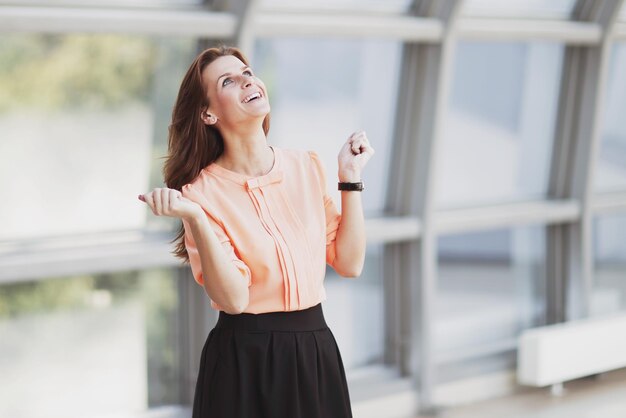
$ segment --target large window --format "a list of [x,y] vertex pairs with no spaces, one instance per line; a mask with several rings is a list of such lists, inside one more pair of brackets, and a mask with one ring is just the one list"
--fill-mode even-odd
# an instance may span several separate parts
[[146,206],[137,201],[136,195],[162,184],[162,157],[166,152],[167,127],[179,81],[191,60],[196,42],[186,40],[100,35],[17,35],[3,35],[0,51],[0,127],[2,134],[0,153],[0,195],[11,197],[11,204],[0,205],[0,241],[44,238],[53,236],[144,228],[149,221],[157,225],[170,225],[170,220],[146,217]]
[[172,269],[153,269],[109,274],[97,274],[0,285],[0,416],[37,418],[60,417],[73,418],[139,412],[155,406],[181,403],[178,336],[180,328],[177,283]]
[[514,348],[516,338],[522,330],[545,323],[545,246],[544,229],[540,227],[523,227],[513,229],[495,230],[443,237],[439,239],[438,248],[439,254],[434,347],[442,362],[468,360],[467,353],[472,353],[476,357],[491,355]]
[[597,169],[595,175],[595,190],[599,192],[626,191],[626,124],[624,124],[624,118],[626,106],[626,44],[619,44],[613,48],[609,71],[604,108],[604,118],[602,126],[601,146],[597,162]]
[[337,190],[337,156],[341,147],[353,131],[364,129],[376,153],[362,175],[368,192],[363,195],[364,208],[367,215],[383,211],[391,144],[401,44],[382,41],[311,40],[291,39],[286,40],[264,40],[257,42],[255,53],[255,65],[257,72],[267,85],[272,109],[272,124],[268,141],[284,148],[312,149],[318,152],[326,167],[328,188],[340,206],[340,196]]
[[460,42],[455,59],[450,100],[443,126],[443,137],[438,153],[437,194],[439,207],[469,206],[530,198],[541,198],[546,196],[550,161],[556,118],[563,47],[555,44],[525,44]]
[[383,362],[384,340],[383,272],[383,247],[379,245],[369,245],[362,274],[356,279],[343,278],[336,274],[332,268],[328,267],[324,285],[327,292],[328,298],[323,304],[324,313],[329,326],[336,337],[345,368],[350,372],[358,368],[379,364]]
[[626,214],[597,217],[594,223],[594,240],[593,244],[594,256],[594,284],[591,299],[591,312],[594,316],[626,311],[626,243],[624,239],[626,228]]

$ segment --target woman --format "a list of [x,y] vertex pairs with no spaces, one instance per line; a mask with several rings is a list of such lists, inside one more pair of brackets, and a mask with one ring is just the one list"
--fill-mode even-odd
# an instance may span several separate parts
[[154,214],[182,218],[175,254],[190,263],[194,278],[206,291],[212,307],[219,310],[218,322],[207,337],[201,357],[193,404],[193,418],[343,418],[352,416],[344,366],[334,337],[324,320],[321,303],[326,297],[323,284],[326,262],[344,277],[357,277],[362,270],[365,253],[365,239],[360,177],[362,168],[374,153],[364,132],[355,133],[343,144],[338,157],[338,178],[342,196],[341,215],[327,193],[325,171],[316,153],[276,148],[267,144],[270,107],[265,86],[253,73],[242,53],[235,48],[221,47],[204,50],[193,62],[182,82],[173,113],[169,136],[169,154],[163,171],[167,188],[159,188],[138,197],[149,205]]

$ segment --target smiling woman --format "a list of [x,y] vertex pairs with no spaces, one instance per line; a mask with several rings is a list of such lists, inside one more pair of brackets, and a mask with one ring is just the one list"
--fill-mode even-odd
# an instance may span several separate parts
[[[343,190],[341,214],[327,193],[325,170],[316,152],[277,148],[267,143],[270,105],[265,84],[253,72],[239,49],[222,47],[205,50],[197,57],[184,77],[173,112],[169,141],[169,155],[163,171],[167,188],[159,188],[139,197],[149,205],[154,214],[180,218],[182,222],[175,254],[189,263],[196,282],[203,287],[213,308],[219,311],[218,321],[207,337],[201,357],[193,407],[193,418],[252,418],[256,417],[291,418],[352,417],[351,404],[343,362],[334,336],[325,320],[321,304],[326,298],[324,281],[327,263],[344,277],[358,277],[363,267],[365,252],[364,220],[359,187]],[[361,170],[374,152],[364,132],[354,132],[339,151],[339,183],[360,184]]]

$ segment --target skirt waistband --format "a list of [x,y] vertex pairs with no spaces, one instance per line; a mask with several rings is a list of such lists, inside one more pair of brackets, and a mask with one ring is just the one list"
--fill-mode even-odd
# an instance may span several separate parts
[[215,328],[226,328],[243,331],[311,331],[325,329],[327,326],[323,313],[321,303],[316,304],[318,305],[302,310],[281,312],[271,312],[256,314],[248,313],[244,313],[233,315],[220,310],[218,318]]

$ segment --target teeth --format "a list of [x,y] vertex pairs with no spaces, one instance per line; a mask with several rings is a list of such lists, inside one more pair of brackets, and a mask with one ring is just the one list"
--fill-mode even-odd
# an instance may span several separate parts
[[248,96],[244,99],[244,103],[248,103],[252,99],[261,97],[260,93],[258,92],[256,92]]

